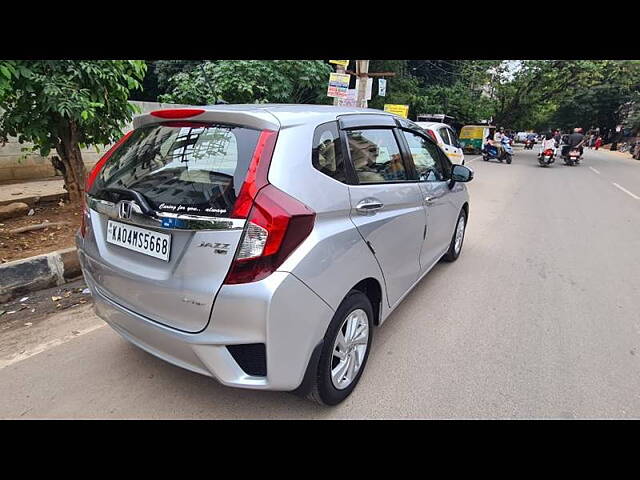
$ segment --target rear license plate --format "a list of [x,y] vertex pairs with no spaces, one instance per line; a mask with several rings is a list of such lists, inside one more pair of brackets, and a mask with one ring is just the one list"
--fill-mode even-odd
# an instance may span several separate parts
[[165,261],[169,261],[171,242],[171,235],[109,220],[107,227],[107,242],[116,245],[150,256],[161,259]]

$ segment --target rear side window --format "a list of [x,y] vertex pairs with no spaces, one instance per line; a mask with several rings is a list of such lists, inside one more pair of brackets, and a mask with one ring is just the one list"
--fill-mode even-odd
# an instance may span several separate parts
[[356,130],[350,130],[346,132],[352,162],[360,184],[371,183],[379,183],[403,181],[408,179],[399,148],[392,130],[388,129],[360,129]]
[[324,124],[320,125],[315,129],[313,142],[312,157],[312,163],[315,168],[324,174],[346,184],[346,176],[342,150],[336,121]]
[[439,129],[439,133],[445,144],[450,145],[452,144],[450,139],[448,129],[445,127]]
[[458,148],[460,147],[460,144],[458,138],[456,134],[453,130],[449,129],[448,128],[449,137],[450,135],[451,145]]
[[104,188],[132,189],[142,194],[155,210],[173,213],[224,217],[230,214],[245,177],[260,134],[259,130],[235,126],[191,123],[187,122],[148,125],[137,129],[110,158],[93,185],[91,194],[109,200],[115,201]]

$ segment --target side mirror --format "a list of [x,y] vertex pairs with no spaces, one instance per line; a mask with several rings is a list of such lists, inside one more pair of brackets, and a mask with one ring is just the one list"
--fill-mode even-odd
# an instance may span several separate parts
[[470,168],[462,165],[455,164],[452,169],[451,182],[468,182],[473,179],[474,173]]

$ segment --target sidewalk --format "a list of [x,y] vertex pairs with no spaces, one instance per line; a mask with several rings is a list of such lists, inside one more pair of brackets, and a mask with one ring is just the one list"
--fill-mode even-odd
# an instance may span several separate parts
[[4,183],[0,184],[0,205],[16,202],[22,202],[30,204],[35,203],[36,198],[45,199],[48,197],[55,198],[66,194],[63,178],[56,178],[32,181],[34,180],[17,183]]

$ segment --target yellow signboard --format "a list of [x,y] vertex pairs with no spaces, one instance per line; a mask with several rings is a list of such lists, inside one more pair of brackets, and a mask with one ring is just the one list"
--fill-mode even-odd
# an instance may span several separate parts
[[384,111],[401,116],[405,118],[408,118],[409,107],[410,106],[406,105],[385,104],[384,107]]
[[329,60],[330,63],[343,66],[343,68],[345,68],[346,69],[349,63],[349,60]]
[[331,73],[329,83],[327,94],[328,97],[341,98],[345,98],[348,94],[348,90],[350,79],[350,75],[346,74],[335,73]]

